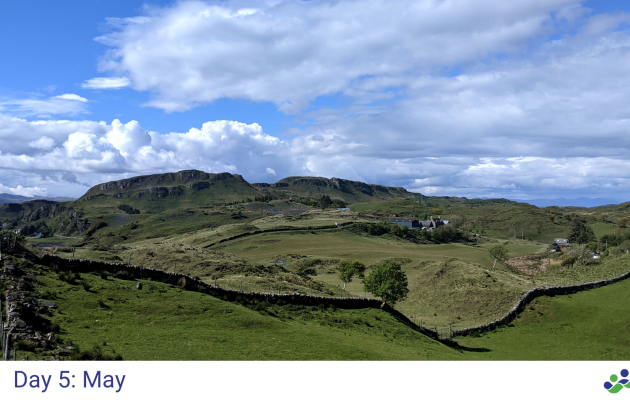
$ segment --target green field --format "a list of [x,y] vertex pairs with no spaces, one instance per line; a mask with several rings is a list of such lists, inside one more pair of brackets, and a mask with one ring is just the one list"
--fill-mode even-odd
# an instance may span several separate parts
[[463,346],[474,348],[476,347],[491,350],[483,354],[482,359],[503,360],[628,360],[630,356],[630,322],[627,305],[630,301],[630,279],[608,286],[567,296],[543,297],[535,300],[511,325],[478,337],[462,337],[457,340]]
[[[247,302],[243,305],[224,301],[210,296],[151,281],[141,281],[145,287],[140,291],[136,289],[136,283],[112,278],[104,280],[95,274],[81,274],[81,280],[91,284],[90,292],[85,291],[81,286],[59,281],[54,273],[47,273],[38,278],[41,285],[40,293],[55,293],[54,301],[60,309],[51,319],[61,327],[60,337],[73,343],[83,350],[99,346],[105,354],[120,354],[124,360],[396,360],[463,359],[462,354],[415,331],[381,310],[344,310],[312,307],[267,305],[261,303]],[[102,300],[106,308],[98,306],[98,300]],[[31,354],[35,359],[44,355]]]
[[[0,221],[10,229],[23,229],[23,233],[45,233],[49,238],[27,239],[31,251],[40,255],[46,252],[67,258],[74,257],[118,263],[126,263],[189,275],[218,286],[252,292],[313,294],[321,296],[370,297],[357,276],[344,289],[335,267],[342,259],[353,259],[365,264],[368,277],[376,266],[388,261],[399,262],[408,279],[409,295],[394,307],[424,327],[456,330],[488,323],[506,314],[524,293],[533,288],[598,281],[630,271],[630,203],[594,208],[562,207],[541,208],[504,199],[485,200],[450,197],[426,197],[403,190],[334,179],[290,177],[274,185],[249,184],[238,175],[183,171],[97,185],[77,201],[64,203],[40,201],[0,205]],[[531,357],[543,359],[597,359],[597,353],[609,357],[621,348],[623,312],[602,309],[613,297],[593,290],[593,298],[581,294],[557,299],[541,299],[510,327],[479,338],[461,338],[462,343],[473,350],[460,352],[436,343],[376,310],[335,311],[285,306],[231,303],[157,283],[144,282],[151,290],[135,291],[133,282],[99,278],[91,273],[81,277],[93,287],[91,291],[59,281],[50,271],[39,277],[43,289],[58,293],[60,312],[53,318],[63,329],[63,337],[88,348],[95,345],[118,351],[127,359],[363,359],[528,359],[526,348],[535,348]],[[403,229],[384,221],[393,218],[427,219],[432,215],[451,222],[433,232]],[[554,238],[571,238],[572,251],[550,253]],[[495,264],[488,250],[497,245],[506,246],[509,259]],[[566,336],[566,347],[561,337],[580,332],[594,340]],[[336,210],[344,201],[353,211]],[[608,320],[593,320],[593,315],[609,315]],[[99,299],[106,303],[108,308],[94,306]],[[595,260],[591,250],[603,251]],[[598,331],[600,325],[610,336]]]
[[[53,300],[57,306],[50,318],[51,322],[59,325],[59,335],[66,343],[85,351],[97,347],[106,355],[120,355],[125,360],[624,360],[630,356],[630,344],[627,333],[630,328],[626,305],[630,299],[630,280],[574,295],[538,298],[510,325],[476,337],[460,337],[456,339],[457,345],[449,347],[425,336],[383,311],[374,309],[344,310],[325,307],[309,307],[289,305],[274,305],[245,300],[230,302],[174,286],[148,280],[139,281],[144,285],[142,290],[135,289],[137,282],[113,278],[103,279],[96,273],[83,273],[74,285],[59,280],[55,272],[35,266],[31,271],[38,275],[35,295]],[[20,358],[28,355],[32,359],[47,359],[57,351],[20,352]],[[89,290],[85,290],[83,283],[89,284]]]

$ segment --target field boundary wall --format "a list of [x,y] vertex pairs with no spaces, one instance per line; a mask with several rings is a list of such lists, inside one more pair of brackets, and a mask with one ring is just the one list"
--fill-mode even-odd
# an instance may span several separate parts
[[335,225],[330,225],[315,227],[308,227],[304,228],[300,227],[293,227],[291,226],[274,228],[265,230],[261,230],[250,232],[245,232],[237,235],[222,239],[216,242],[204,246],[204,248],[209,248],[217,245],[222,243],[250,236],[259,234],[280,232],[291,231],[306,231],[319,230],[332,229],[344,227],[348,226],[353,224],[353,222],[348,222],[339,226]]
[[201,292],[226,301],[237,301],[239,297],[262,302],[273,303],[281,302],[307,306],[317,306],[321,304],[342,309],[356,309],[369,308],[380,309],[387,312],[406,325],[417,331],[438,340],[437,332],[417,325],[410,320],[404,314],[379,300],[375,299],[344,297],[328,297],[299,294],[281,294],[254,292],[244,292],[227,289],[212,285],[184,274],[167,272],[156,269],[118,263],[108,263],[99,261],[80,259],[67,259],[45,253],[40,259],[41,264],[82,273],[106,271],[110,273],[125,271],[133,275],[135,279],[151,280],[174,285],[183,284],[184,290]]
[[526,306],[538,297],[547,296],[553,297],[559,295],[566,295],[601,287],[624,280],[630,277],[630,270],[615,278],[607,279],[595,282],[581,284],[569,286],[563,286],[543,288],[535,288],[528,291],[506,315],[490,323],[475,327],[463,329],[451,332],[453,337],[482,333],[494,330],[501,326],[506,325],[513,321],[518,315],[525,310]]

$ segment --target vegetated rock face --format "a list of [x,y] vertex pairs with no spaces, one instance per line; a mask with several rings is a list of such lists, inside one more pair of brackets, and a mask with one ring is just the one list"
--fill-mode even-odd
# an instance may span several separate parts
[[274,184],[253,184],[261,188],[269,188],[273,194],[274,189],[280,192],[289,192],[298,196],[328,195],[333,199],[337,198],[347,202],[354,202],[376,200],[382,200],[408,198],[415,195],[400,187],[390,187],[336,178],[329,179],[320,177],[289,177],[279,181]]
[[208,182],[208,185],[202,185],[194,188],[198,189],[210,187],[212,181],[231,181],[248,184],[241,175],[226,173],[208,173],[196,170],[187,170],[174,173],[159,174],[142,176],[104,183],[91,188],[80,200],[84,200],[91,196],[99,194],[113,194],[119,191],[170,187],[184,185],[191,187],[195,182],[190,181],[204,182]]

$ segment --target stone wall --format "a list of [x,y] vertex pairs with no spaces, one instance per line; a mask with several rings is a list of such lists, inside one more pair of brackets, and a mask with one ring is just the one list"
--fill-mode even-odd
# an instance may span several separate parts
[[543,296],[552,296],[572,294],[578,292],[592,289],[604,286],[624,280],[630,277],[630,271],[629,271],[615,278],[595,282],[569,286],[542,288],[536,288],[528,291],[510,311],[503,317],[489,323],[476,327],[463,329],[453,332],[453,337],[481,333],[491,331],[501,326],[508,324],[514,320],[520,313],[524,311],[527,305],[537,298]]
[[[328,226],[311,227],[307,228],[290,226],[274,228],[263,230],[242,233],[237,235],[222,239],[218,241],[205,246],[203,248],[208,248],[225,242],[230,241],[249,236],[258,234],[279,232],[288,231],[297,231],[320,230],[340,228],[339,226],[335,225],[326,225]],[[353,224],[353,222],[346,222],[342,225],[345,227]]]
[[273,303],[281,302],[309,306],[317,306],[321,304],[343,309],[354,309],[371,308],[380,309],[391,314],[402,323],[428,336],[437,339],[437,332],[416,325],[400,312],[376,299],[311,296],[302,294],[282,294],[247,292],[243,292],[217,287],[183,274],[167,272],[155,269],[117,263],[111,263],[89,260],[66,259],[47,254],[41,257],[41,264],[84,273],[106,271],[113,273],[120,271],[126,271],[132,274],[137,279],[148,279],[174,285],[184,281],[184,289],[196,291],[229,301],[235,301],[238,297]]
[[[344,309],[379,308],[391,314],[402,323],[413,329],[438,340],[438,332],[417,325],[400,312],[376,299],[310,296],[301,294],[279,294],[235,291],[211,285],[183,274],[166,272],[155,269],[117,263],[108,263],[90,260],[70,260],[46,254],[41,259],[42,264],[51,266],[53,265],[78,272],[96,272],[105,270],[114,273],[121,271],[126,271],[133,274],[136,279],[148,279],[176,285],[182,278],[185,282],[185,289],[202,292],[229,301],[235,301],[238,297],[273,303],[280,302],[309,306],[315,306],[322,304]],[[511,322],[537,297],[548,296],[565,295],[608,285],[626,279],[630,277],[630,270],[616,278],[571,286],[540,288],[529,290],[506,315],[492,322],[476,327],[453,331],[452,337],[462,336],[491,331]]]

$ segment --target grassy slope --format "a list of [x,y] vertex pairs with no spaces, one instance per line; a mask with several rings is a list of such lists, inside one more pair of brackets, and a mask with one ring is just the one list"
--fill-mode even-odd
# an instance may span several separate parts
[[[380,310],[349,310],[309,309],[293,306],[272,306],[259,312],[234,303],[229,303],[203,294],[184,291],[161,283],[143,281],[145,287],[141,292],[135,289],[136,283],[114,279],[103,280],[92,274],[82,274],[82,279],[91,284],[92,290],[88,293],[80,286],[73,286],[57,280],[54,274],[48,273],[38,278],[46,290],[58,292],[57,304],[60,311],[53,316],[53,321],[61,325],[62,338],[71,340],[85,350],[97,345],[109,352],[113,349],[126,360],[386,360],[421,359],[462,359],[460,353],[412,330]],[[96,306],[99,299],[104,301],[109,309],[102,309]]]
[[[492,360],[624,360],[630,357],[630,341],[626,333],[630,327],[626,306],[630,298],[630,280],[605,287],[572,295],[538,299],[509,327],[477,337],[463,337],[456,339],[465,351],[456,351],[415,332],[380,310],[336,310],[290,306],[272,306],[265,308],[251,304],[247,307],[156,282],[144,281],[144,290],[135,290],[135,282],[113,279],[103,280],[94,274],[82,274],[81,279],[93,286],[88,293],[79,285],[70,285],[57,279],[55,274],[48,272],[38,276],[39,292],[55,292],[58,307],[51,320],[61,326],[61,336],[87,350],[98,344],[106,353],[117,352],[126,360],[314,360],[322,359],[337,360],[456,360],[469,359]],[[99,299],[105,301],[106,309],[96,306]]]
[[630,356],[630,338],[628,334],[630,327],[627,305],[630,301],[630,279],[601,288],[566,296],[539,298],[513,323],[513,327],[505,327],[477,338],[462,337],[457,341],[464,346],[486,348],[492,351],[485,353],[476,353],[481,359],[512,360],[628,360]]

